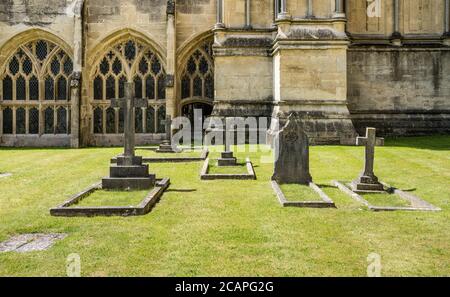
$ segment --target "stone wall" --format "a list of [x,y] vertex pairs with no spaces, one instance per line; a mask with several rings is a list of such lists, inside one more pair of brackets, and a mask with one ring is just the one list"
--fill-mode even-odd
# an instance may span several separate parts
[[367,125],[374,126],[379,129],[382,134],[389,135],[422,134],[444,132],[450,133],[450,48],[409,48],[375,47],[371,48],[357,47],[348,50],[348,102],[357,130],[361,133]]

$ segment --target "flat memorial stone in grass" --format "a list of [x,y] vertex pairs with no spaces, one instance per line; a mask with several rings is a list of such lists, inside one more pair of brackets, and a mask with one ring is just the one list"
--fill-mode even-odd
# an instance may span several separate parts
[[280,184],[291,183],[307,185],[313,180],[309,171],[309,141],[307,136],[302,127],[300,120],[295,118],[291,113],[286,124],[276,135],[274,173],[271,179],[276,181]]
[[30,234],[22,234],[14,236],[5,241],[0,243],[0,252],[9,252],[13,251],[21,253],[28,252],[39,251],[43,251],[49,249],[56,241],[64,239],[68,235],[64,234],[51,234],[34,233]]

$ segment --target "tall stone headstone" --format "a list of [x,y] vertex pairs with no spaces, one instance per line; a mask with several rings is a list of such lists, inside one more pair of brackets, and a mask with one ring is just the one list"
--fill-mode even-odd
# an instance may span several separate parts
[[275,138],[275,153],[274,172],[272,179],[276,181],[280,184],[303,184],[307,185],[313,180],[309,171],[309,140],[302,127],[300,120],[291,115],[290,115],[286,124],[281,130],[276,133]]
[[356,144],[365,146],[365,155],[364,170],[356,180],[352,182],[351,186],[354,191],[358,191],[362,192],[366,191],[370,192],[375,191],[383,191],[384,189],[383,185],[379,182],[377,177],[374,173],[374,168],[375,146],[378,145],[384,145],[384,139],[376,137],[376,128],[366,128],[366,137],[357,137]]
[[125,98],[117,99],[112,99],[111,106],[114,107],[121,107],[125,109],[124,124],[124,151],[123,155],[117,157],[117,164],[110,166],[110,176],[102,179],[102,189],[116,189],[120,190],[131,189],[145,189],[149,188],[155,184],[155,175],[149,173],[149,169],[147,164],[142,164],[142,157],[135,156],[135,124],[134,109],[137,107],[146,107],[148,103],[146,99],[134,97],[134,90],[133,83],[125,83]]

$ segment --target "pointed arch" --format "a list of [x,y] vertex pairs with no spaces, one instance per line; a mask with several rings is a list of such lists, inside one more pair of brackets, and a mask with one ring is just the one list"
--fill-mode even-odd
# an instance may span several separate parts
[[[165,58],[166,48],[159,43],[153,38],[143,33],[131,28],[123,28],[110,32],[93,47],[89,52],[87,56],[87,61],[86,65],[97,65],[108,49],[121,42],[125,41],[129,39],[135,40],[147,45],[153,50],[158,57],[162,63],[164,68],[166,68],[166,60]],[[90,77],[92,77],[94,69],[93,70],[93,66],[89,73]]]

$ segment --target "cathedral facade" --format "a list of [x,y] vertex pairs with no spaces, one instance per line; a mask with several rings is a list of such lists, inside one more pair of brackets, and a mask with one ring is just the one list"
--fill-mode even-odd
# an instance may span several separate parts
[[111,107],[111,99],[124,97],[124,82],[134,82],[135,97],[148,99],[148,107],[135,109],[136,142],[140,144],[158,143],[165,138],[165,117],[185,116],[194,121],[194,110],[202,110],[202,116],[269,118],[266,128],[270,132],[276,122],[283,122],[291,112],[298,115],[313,143],[349,143],[368,126],[376,127],[383,136],[418,135],[450,132],[450,0],[162,0],[0,0],[0,146],[105,146],[121,144],[123,129],[123,109]]

